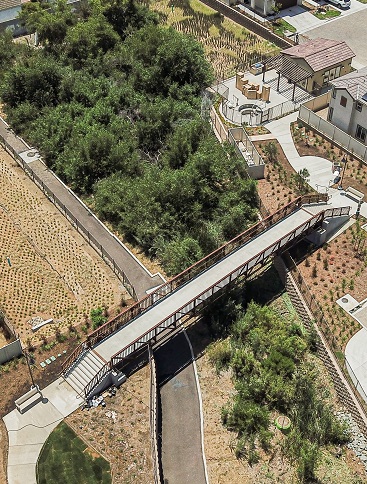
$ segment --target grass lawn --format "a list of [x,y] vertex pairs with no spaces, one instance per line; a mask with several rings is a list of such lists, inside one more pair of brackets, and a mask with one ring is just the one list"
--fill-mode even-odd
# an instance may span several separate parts
[[283,35],[285,31],[294,32],[296,32],[296,28],[283,19],[278,19],[273,23],[274,31],[275,33],[279,35]]
[[323,12],[319,12],[315,11],[314,16],[321,20],[332,18],[339,16],[341,13],[340,11],[332,9],[330,9],[328,10]]
[[110,465],[106,460],[89,449],[85,443],[81,440],[69,426],[62,422],[56,427],[47,440],[42,449],[38,461],[38,484],[56,484],[60,483],[65,484],[111,484]]

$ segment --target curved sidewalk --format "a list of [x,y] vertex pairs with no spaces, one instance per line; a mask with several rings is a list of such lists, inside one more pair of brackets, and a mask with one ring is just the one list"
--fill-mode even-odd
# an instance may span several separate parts
[[62,379],[60,378],[42,390],[43,401],[38,403],[21,415],[16,409],[6,415],[3,419],[7,428],[9,444],[8,453],[7,475],[9,484],[36,484],[36,465],[41,450],[50,433],[64,418],[78,408],[82,401],[81,399],[77,399],[77,393]]
[[[329,188],[330,182],[333,178],[330,161],[324,158],[312,156],[300,156],[294,144],[290,129],[290,123],[296,121],[298,112],[289,115],[266,124],[266,128],[271,132],[273,136],[280,144],[289,162],[297,172],[306,167],[310,174],[309,185],[317,191],[323,193],[328,192],[331,197],[329,203],[331,207],[342,207],[347,205],[352,207],[351,213],[355,214],[358,203],[353,199],[346,196],[344,191],[340,191],[333,188]],[[361,215],[367,218],[367,203],[363,203],[361,207]]]

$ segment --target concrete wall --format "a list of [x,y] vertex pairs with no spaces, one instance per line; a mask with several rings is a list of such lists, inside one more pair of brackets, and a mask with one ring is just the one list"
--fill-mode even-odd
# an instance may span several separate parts
[[305,103],[303,103],[303,106],[305,106],[314,112],[325,108],[329,105],[331,97],[331,91],[327,91],[327,92],[310,100]]
[[356,156],[366,163],[367,161],[367,146],[357,140],[342,130],[331,123],[323,119],[315,113],[310,110],[306,106],[302,105],[299,110],[298,121],[302,122],[309,126],[334,142],[342,148]]
[[0,364],[2,364],[12,359],[21,355],[22,353],[22,349],[21,344],[19,339],[17,339],[17,340],[1,348],[0,349]]

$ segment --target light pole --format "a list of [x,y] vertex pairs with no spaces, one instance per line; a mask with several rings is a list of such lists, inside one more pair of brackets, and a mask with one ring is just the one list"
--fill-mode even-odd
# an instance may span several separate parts
[[29,360],[29,353],[28,355],[27,351],[23,350],[23,353],[26,359],[27,364],[31,379],[32,383],[32,387],[36,387],[37,385],[35,383],[32,372],[31,367]]
[[345,164],[344,165],[341,178],[339,186],[339,189],[342,189],[342,185],[344,176],[346,170],[347,162],[348,161],[346,157],[345,156],[344,154],[343,157],[341,161]]

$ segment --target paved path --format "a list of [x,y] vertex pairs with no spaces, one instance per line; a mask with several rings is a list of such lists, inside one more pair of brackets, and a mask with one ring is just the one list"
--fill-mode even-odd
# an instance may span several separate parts
[[[346,196],[344,191],[340,191],[333,188],[328,188],[330,183],[333,179],[331,168],[331,162],[324,158],[312,156],[300,156],[295,147],[290,130],[290,123],[297,120],[298,111],[287,116],[267,124],[266,126],[278,141],[290,163],[297,172],[303,168],[307,168],[310,174],[309,184],[319,192],[323,193],[327,190],[331,198],[329,202],[332,207],[340,207],[348,205],[352,207],[351,215],[355,213],[357,208],[358,203],[353,199]],[[361,215],[367,218],[367,203],[363,203],[361,209]]]
[[[331,167],[330,161],[319,157],[304,156],[300,157],[294,145],[290,130],[290,123],[297,119],[297,112],[292,114],[270,123],[266,126],[277,139],[282,147],[284,152],[293,168],[298,171],[303,168],[307,168],[310,173],[310,185],[318,191],[324,191],[322,187],[328,186],[329,182],[332,178]],[[349,363],[348,369],[353,381],[358,382],[357,388],[363,398],[367,401],[367,330],[363,328],[351,338],[346,347],[345,351],[345,355]],[[358,204],[352,199],[348,198],[340,191],[330,188],[329,193],[331,196],[330,204],[335,207],[340,206],[350,205],[352,208],[351,214],[355,213]],[[363,203],[361,207],[361,214],[367,218],[367,203]]]
[[[115,262],[115,266],[126,275],[128,279],[134,288],[138,299],[142,298],[146,295],[146,291],[163,283],[164,281],[163,277],[159,274],[152,275],[136,257],[124,246],[119,239],[112,234],[76,196],[73,192],[60,181],[55,175],[39,158],[38,154],[33,157],[28,157],[29,147],[19,138],[14,135],[12,131],[8,130],[6,124],[0,119],[0,141],[2,137],[13,148],[14,152],[27,162],[28,168],[39,177],[49,191],[55,195],[66,209],[73,217],[77,219],[84,231],[77,226],[78,231],[84,235],[87,231],[90,235],[88,238],[95,241],[92,247],[102,247],[104,252],[108,254]],[[55,205],[59,208],[58,204]]]
[[23,414],[19,414],[18,410],[14,410],[8,414],[3,418],[7,429],[9,442],[8,461],[7,474],[8,472],[8,484],[36,484],[36,465],[39,455],[44,443],[54,428],[68,415],[78,408],[82,401],[76,398],[76,392],[62,379],[60,378],[41,391],[44,399]]
[[355,334],[349,341],[345,349],[345,356],[348,363],[347,368],[353,382],[363,399],[367,402],[367,330],[363,328]]
[[160,394],[162,422],[161,429],[161,458],[164,482],[175,484],[185,484],[189,483],[206,484],[207,478],[205,460],[202,443],[202,420],[200,400],[200,389],[196,378],[192,352],[184,333],[180,332],[172,339],[155,351],[155,356],[157,371],[157,382]]

